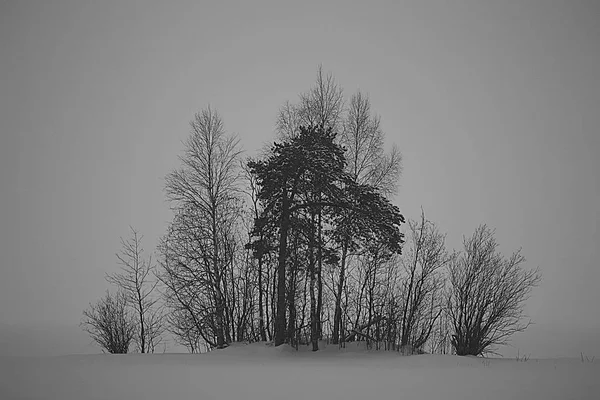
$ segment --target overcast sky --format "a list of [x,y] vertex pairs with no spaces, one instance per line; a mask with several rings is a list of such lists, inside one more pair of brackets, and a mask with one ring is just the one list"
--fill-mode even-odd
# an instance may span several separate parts
[[[152,252],[171,215],[163,193],[164,176],[177,165],[193,114],[210,104],[223,116],[227,131],[238,134],[249,156],[273,137],[276,112],[285,100],[293,101],[313,84],[318,64],[334,75],[348,97],[359,88],[370,95],[374,109],[381,117],[388,145],[397,144],[404,155],[404,171],[395,201],[407,217],[417,217],[421,206],[448,236],[448,246],[456,248],[482,221],[497,229],[496,237],[506,254],[522,246],[528,267],[540,267],[544,278],[526,307],[536,325],[514,339],[516,349],[539,356],[578,356],[580,351],[600,356],[600,7],[596,1],[391,1],[387,2],[267,1],[28,1],[0,0],[0,329],[39,331],[54,326],[54,335],[82,335],[77,326],[83,309],[106,291],[105,273],[115,271],[119,240],[132,224],[145,235],[144,246]],[[38,334],[35,349],[52,348],[56,336]],[[78,352],[67,344],[59,352]]]

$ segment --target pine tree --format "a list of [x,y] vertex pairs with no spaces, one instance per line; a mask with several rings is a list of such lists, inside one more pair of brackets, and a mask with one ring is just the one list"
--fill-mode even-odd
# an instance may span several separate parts
[[[264,231],[277,232],[278,247],[277,274],[277,302],[275,322],[275,346],[282,344],[286,341],[286,268],[288,256],[288,238],[291,229],[301,230],[309,238],[307,251],[311,278],[311,335],[313,350],[317,350],[320,333],[320,310],[315,298],[314,289],[325,255],[330,253],[323,245],[323,225],[340,223],[349,210],[366,246],[383,247],[390,253],[400,253],[403,236],[399,229],[400,224],[404,222],[404,218],[397,207],[393,205],[372,186],[358,184],[352,176],[345,172],[346,161],[343,148],[335,142],[336,135],[331,128],[325,129],[321,127],[301,127],[298,135],[282,143],[275,143],[266,160],[248,162],[249,170],[255,175],[259,190],[258,197],[263,205],[263,211],[255,221],[254,236],[259,238]],[[305,214],[304,224],[297,223],[299,213]],[[254,242],[253,246],[261,246],[260,240]]]

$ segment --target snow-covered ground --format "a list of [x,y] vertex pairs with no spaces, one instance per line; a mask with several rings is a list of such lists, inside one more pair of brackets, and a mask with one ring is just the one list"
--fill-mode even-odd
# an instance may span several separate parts
[[160,399],[164,400],[189,399],[248,399],[280,399],[284,400],[307,399],[347,400],[358,399],[442,399],[446,400],[489,399],[600,399],[600,360],[582,363],[580,359],[549,359],[518,362],[514,359],[486,359],[467,357],[428,355],[402,356],[395,352],[365,351],[351,345],[345,350],[330,346],[315,354],[302,347],[299,352],[284,346],[276,348],[260,344],[239,345],[207,354],[172,354],[86,355],[51,357],[0,357],[0,399]]

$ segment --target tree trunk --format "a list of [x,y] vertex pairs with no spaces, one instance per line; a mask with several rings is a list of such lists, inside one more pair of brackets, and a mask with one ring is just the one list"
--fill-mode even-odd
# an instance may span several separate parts
[[270,335],[270,340],[275,341],[275,323],[277,312],[277,283],[278,281],[277,268],[274,268],[273,273],[271,279],[270,302],[271,300],[270,311],[270,322],[267,326],[269,337]]
[[[287,340],[290,345],[294,346],[295,335],[296,327],[296,306],[295,302],[296,292],[296,283],[297,259],[297,255],[296,253],[292,269],[290,272],[290,278],[288,292],[288,317],[287,336]],[[297,249],[297,239],[294,247]]]
[[140,349],[141,353],[145,353],[146,351],[146,336],[144,318],[144,308],[142,302],[142,296],[140,291],[138,287],[137,293],[138,295],[138,307],[140,323]]
[[311,333],[312,351],[318,351],[318,328],[317,319],[318,319],[316,307],[316,297],[315,292],[316,280],[315,273],[314,268],[315,270],[314,262],[311,263],[310,283],[311,319]]
[[[309,323],[307,324],[305,323],[306,319],[306,309],[308,301],[306,300],[309,298],[308,293],[309,292],[308,288],[308,284],[310,280],[310,269],[307,269],[303,280],[304,282],[303,291],[303,295],[302,299],[304,300],[302,303],[302,308],[301,315],[300,326],[305,327],[310,327],[310,315],[309,318]],[[308,340],[305,334],[305,343],[308,343]]]
[[[316,263],[314,251],[315,243],[314,231],[311,231],[311,237],[309,247],[309,260],[310,282],[310,297],[311,333],[312,351],[318,351],[318,321],[316,293],[315,294],[316,284]],[[313,213],[312,220],[313,224],[312,225],[314,228],[315,217]]]
[[340,328],[342,320],[342,316],[341,301],[345,278],[346,259],[347,255],[348,247],[347,241],[344,241],[342,249],[342,254],[337,290],[335,298],[334,326],[333,328],[332,341],[333,344],[339,344],[340,340]]
[[222,296],[219,289],[217,292],[216,317],[216,348],[221,349],[225,347],[224,322],[224,309]]
[[279,346],[285,342],[286,330],[286,266],[287,244],[289,225],[289,215],[287,193],[284,189],[281,219],[280,226],[280,235],[278,261],[277,274],[277,307],[275,325],[275,346]]
[[259,310],[259,328],[260,340],[264,342],[268,339],[266,337],[264,316],[263,301],[263,293],[262,270],[262,253],[258,259],[258,278]]
[[322,214],[319,210],[318,219],[318,251],[317,255],[318,259],[317,268],[317,308],[316,312],[317,318],[317,335],[318,339],[322,339],[323,335],[322,322],[323,296],[322,268],[322,245],[323,247],[322,238]]

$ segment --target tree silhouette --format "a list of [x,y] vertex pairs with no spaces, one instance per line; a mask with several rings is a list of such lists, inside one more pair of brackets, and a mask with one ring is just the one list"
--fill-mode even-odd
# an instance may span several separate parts
[[494,231],[484,225],[480,225],[471,237],[463,239],[464,251],[450,263],[449,274],[449,289],[447,301],[447,310],[454,330],[451,341],[457,355],[477,355],[494,352],[494,345],[505,344],[514,333],[524,331],[530,323],[523,323],[523,304],[534,287],[538,285],[541,279],[539,269],[526,270],[521,267],[525,260],[518,249],[508,259],[497,251],[498,245],[494,237]]
[[124,354],[128,352],[130,344],[135,336],[136,325],[132,315],[128,312],[126,295],[120,291],[113,295],[107,291],[105,296],[95,303],[90,305],[83,313],[84,318],[80,325],[103,350],[113,354]]
[[[267,160],[249,162],[250,171],[255,175],[259,189],[258,196],[263,205],[263,211],[255,222],[254,233],[258,236],[263,231],[277,229],[278,235],[277,288],[277,308],[275,326],[275,345],[284,344],[286,327],[286,267],[288,256],[288,235],[300,212],[306,212],[309,216],[309,240],[308,251],[311,285],[311,336],[314,350],[318,349],[317,340],[319,336],[318,311],[314,292],[315,266],[321,264],[327,251],[323,248],[321,230],[323,219],[333,224],[342,217],[341,210],[351,210],[363,236],[374,244],[384,244],[389,252],[400,252],[403,239],[399,227],[404,219],[398,208],[394,206],[371,186],[358,184],[345,170],[346,162],[343,148],[335,143],[336,134],[332,130],[321,127],[301,127],[298,135],[282,143],[275,143]],[[294,229],[305,230],[300,223],[295,223]]]

